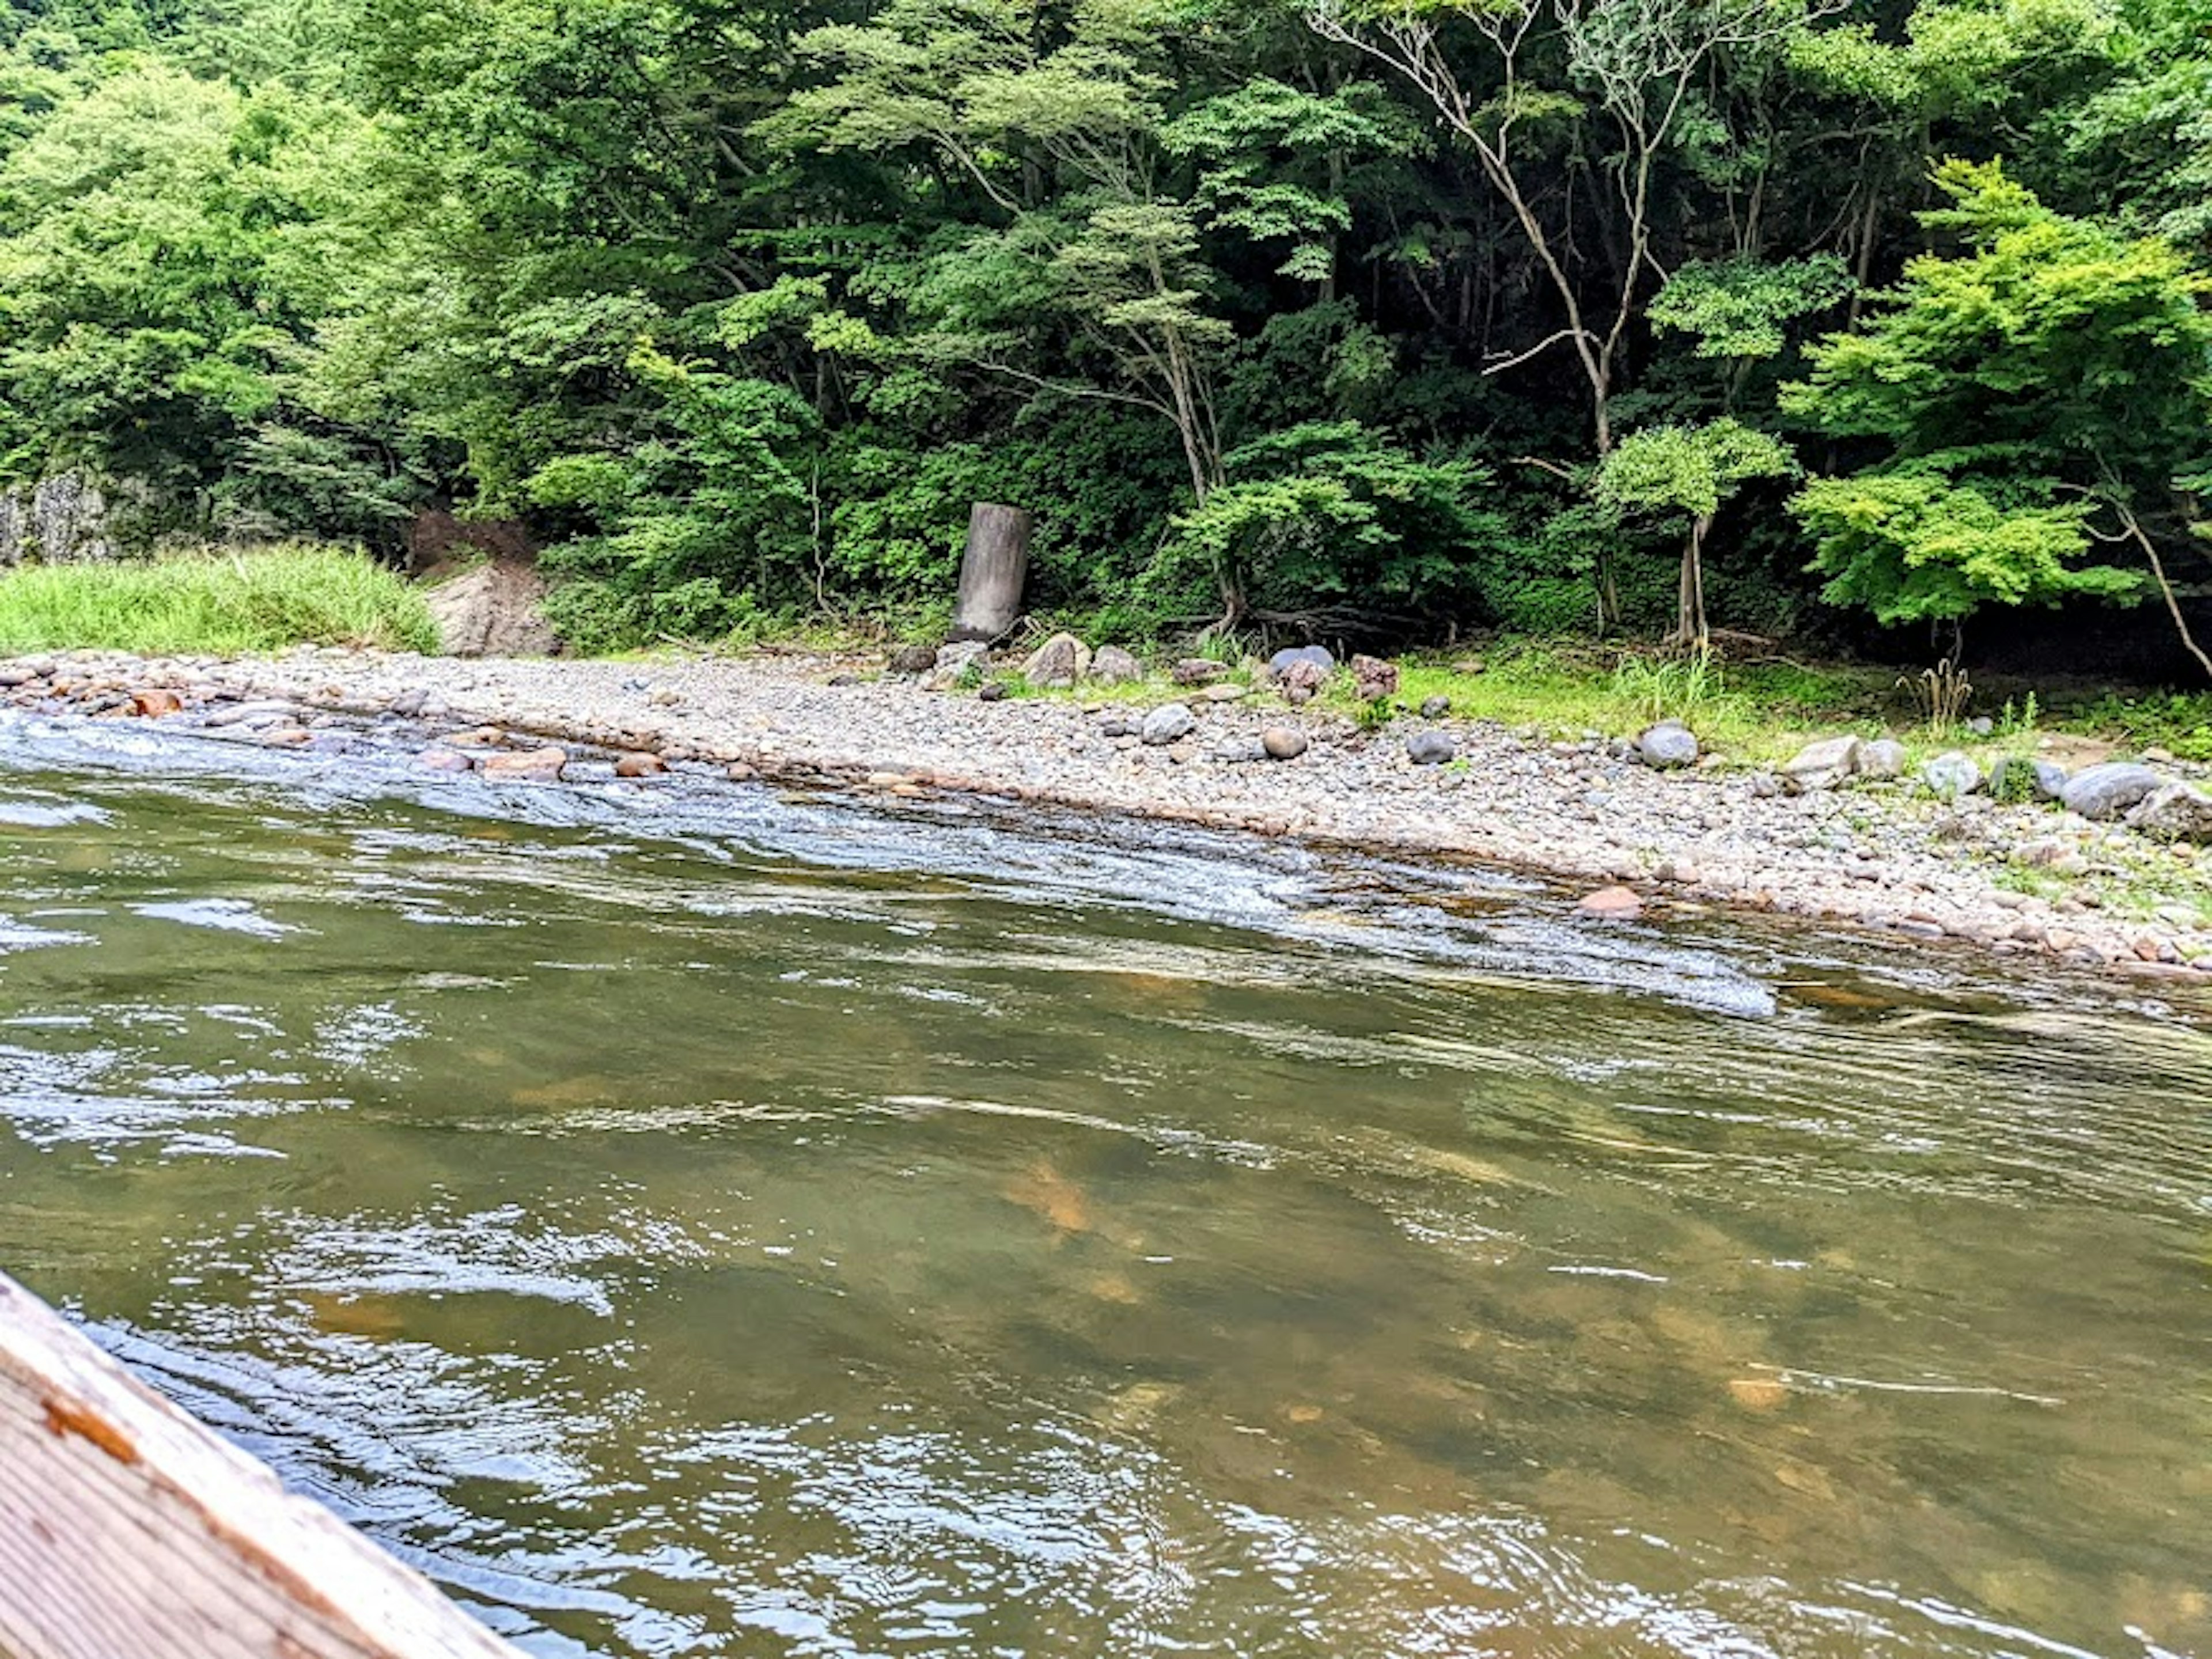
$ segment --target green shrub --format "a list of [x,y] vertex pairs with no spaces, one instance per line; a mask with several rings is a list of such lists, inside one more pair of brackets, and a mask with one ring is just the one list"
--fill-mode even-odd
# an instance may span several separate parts
[[38,567],[0,577],[0,653],[102,647],[147,653],[232,654],[274,651],[304,643],[435,652],[439,633],[422,595],[394,572],[357,550],[304,545],[174,556],[149,562]]

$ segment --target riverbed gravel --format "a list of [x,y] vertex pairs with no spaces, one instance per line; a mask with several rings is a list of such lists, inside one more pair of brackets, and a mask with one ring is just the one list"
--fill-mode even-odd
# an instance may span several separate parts
[[[2093,822],[2052,804],[2003,805],[1978,795],[1943,801],[1909,778],[1790,793],[1771,773],[1716,763],[1658,770],[1639,760],[1631,733],[1551,741],[1475,720],[1401,721],[1375,732],[1264,693],[1219,701],[1182,691],[1150,704],[1016,697],[986,703],[969,690],[929,691],[869,660],[771,655],[646,662],[441,659],[310,648],[273,659],[226,661],[77,653],[0,664],[0,693],[21,708],[93,717],[173,720],[271,746],[343,751],[346,721],[377,720],[431,769],[485,768],[514,781],[557,779],[563,744],[770,781],[829,782],[905,798],[953,791],[1407,854],[1461,856],[1548,875],[1581,887],[1626,885],[1644,898],[1647,918],[1710,906],[1744,907],[1925,940],[1949,939],[2178,983],[2212,984],[2212,937],[2200,884],[2212,875],[2212,849],[2154,842],[2120,823]],[[2180,900],[2115,906],[2100,890],[2106,875]],[[1149,723],[1146,718],[1173,702],[1190,715]],[[638,787],[653,787],[655,769],[631,762]]]

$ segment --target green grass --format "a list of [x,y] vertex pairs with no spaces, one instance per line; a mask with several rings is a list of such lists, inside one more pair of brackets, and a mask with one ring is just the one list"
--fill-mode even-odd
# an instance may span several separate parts
[[2112,739],[2136,750],[2160,746],[2182,759],[2212,762],[2212,692],[2148,694],[2125,698],[2108,692],[2076,710],[2068,712],[2060,721],[2064,728]]
[[1433,696],[1449,698],[1454,715],[1555,737],[1575,737],[1588,730],[1626,736],[1663,719],[1680,719],[1696,731],[1705,745],[1739,761],[1784,759],[1809,737],[1849,729],[1869,735],[1886,728],[1887,679],[1880,674],[1845,668],[1809,668],[1792,664],[1726,665],[1572,643],[1505,640],[1480,652],[1480,672],[1468,656],[1408,659],[1401,662],[1400,702],[1414,709]]
[[149,654],[226,655],[275,651],[303,643],[435,652],[438,631],[422,595],[396,574],[357,551],[305,545],[175,556],[147,562],[33,568],[0,577],[0,654],[71,649],[115,649]]

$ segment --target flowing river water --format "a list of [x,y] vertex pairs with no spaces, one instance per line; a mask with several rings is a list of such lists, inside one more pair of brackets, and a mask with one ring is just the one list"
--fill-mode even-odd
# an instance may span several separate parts
[[1708,919],[1664,929],[1580,921],[1553,893],[1498,874],[1328,857],[1262,842],[700,784],[499,789],[95,725],[21,722],[0,730],[0,1265],[70,1312],[110,1351],[538,1655],[2002,1656],[2212,1654],[2212,1042],[2200,1004]]

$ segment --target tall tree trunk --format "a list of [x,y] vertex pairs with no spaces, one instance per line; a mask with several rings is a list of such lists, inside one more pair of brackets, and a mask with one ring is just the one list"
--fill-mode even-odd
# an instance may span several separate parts
[[1698,515],[1693,519],[1684,548],[1680,579],[1677,624],[1670,643],[1687,649],[1702,649],[1709,643],[1710,631],[1705,609],[1702,567],[1702,545],[1712,522],[1711,515]]

